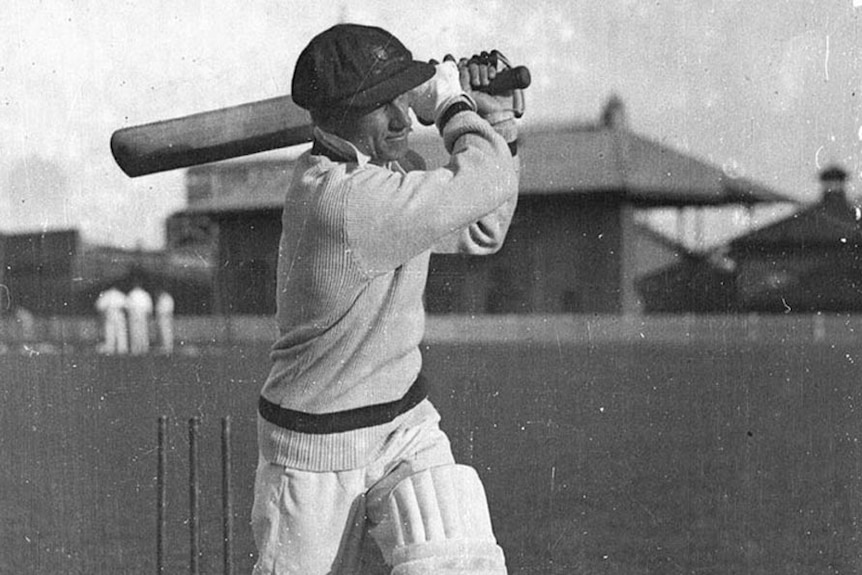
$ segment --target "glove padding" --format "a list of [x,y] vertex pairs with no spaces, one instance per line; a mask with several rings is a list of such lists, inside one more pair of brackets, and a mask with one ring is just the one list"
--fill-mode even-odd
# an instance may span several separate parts
[[436,65],[436,71],[434,76],[424,83],[410,91],[409,95],[410,105],[420,122],[427,126],[436,123],[448,107],[457,102],[465,102],[475,111],[476,103],[470,95],[464,91],[461,84],[459,68],[454,61],[448,60]]

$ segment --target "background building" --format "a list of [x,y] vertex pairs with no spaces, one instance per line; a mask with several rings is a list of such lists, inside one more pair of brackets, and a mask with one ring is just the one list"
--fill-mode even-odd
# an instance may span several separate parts
[[829,166],[820,173],[822,192],[819,202],[804,207],[789,217],[734,240],[730,244],[729,255],[736,265],[736,286],[739,310],[748,311],[771,312],[862,311],[862,212],[849,201],[845,187],[847,173],[839,166]]
[[278,245],[281,228],[282,199],[293,174],[294,162],[282,159],[259,159],[222,162],[189,168],[186,173],[188,204],[186,209],[171,216],[167,222],[167,246],[169,251],[210,263],[213,271],[213,311],[218,314],[272,314],[275,310],[275,283]]
[[[612,97],[598,122],[522,129],[520,140],[521,176],[519,202],[504,249],[490,257],[433,255],[425,300],[430,313],[487,314],[565,313],[634,314],[645,312],[708,312],[858,309],[858,292],[860,230],[858,214],[848,203],[843,184],[847,175],[838,169],[824,171],[824,201],[734,241],[724,248],[700,253],[651,229],[643,216],[656,209],[708,210],[731,205],[746,207],[789,201],[778,193],[630,131],[622,102]],[[186,172],[187,207],[166,221],[166,251],[125,250],[85,245],[75,230],[11,235],[0,243],[4,310],[22,307],[38,315],[89,314],[99,292],[114,284],[127,292],[136,281],[153,294],[163,288],[175,296],[177,314],[271,315],[275,308],[276,270],[283,198],[293,174],[295,160],[283,152],[193,167]],[[436,167],[448,158],[433,130],[416,135],[413,146]]]
[[212,266],[207,262],[187,257],[183,254],[160,251],[126,250],[110,247],[90,245],[82,241],[78,230],[58,230],[0,236],[0,315],[22,309],[38,316],[90,315],[95,313],[94,304],[100,292],[112,285],[127,293],[137,281],[152,295],[163,289],[171,293],[175,300],[177,314],[194,315],[212,313]]
[[80,312],[80,306],[74,295],[76,279],[83,278],[83,263],[79,233],[74,230],[62,230],[54,232],[22,234],[0,236],[0,310],[10,312],[21,308],[35,314],[70,314]]
[[[425,299],[430,313],[639,313],[643,307],[635,282],[637,278],[678,260],[684,255],[677,245],[660,239],[640,223],[638,215],[655,207],[704,208],[788,201],[774,191],[744,179],[730,177],[718,168],[629,131],[622,102],[612,97],[599,122],[523,129],[520,139],[521,179],[519,203],[504,249],[490,257],[434,255]],[[214,261],[215,309],[217,313],[269,314],[274,310],[275,274],[282,199],[293,172],[293,162],[283,159],[234,160],[187,170],[188,208],[168,219],[169,248],[205,251]],[[447,159],[439,139],[424,133],[414,138],[414,146],[434,167]]]
[[689,254],[682,260],[641,278],[638,287],[648,313],[751,312],[769,313],[856,312],[862,310],[862,212],[848,197],[845,186],[847,173],[839,166],[829,166],[820,173],[822,191],[819,201],[801,207],[790,216],[743,235],[707,253]]

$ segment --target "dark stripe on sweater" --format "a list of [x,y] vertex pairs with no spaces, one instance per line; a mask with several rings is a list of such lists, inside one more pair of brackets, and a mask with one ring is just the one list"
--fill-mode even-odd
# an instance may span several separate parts
[[288,430],[311,434],[324,434],[345,432],[388,423],[417,405],[427,397],[426,379],[420,374],[405,394],[399,399],[391,402],[361,407],[343,411],[318,414],[309,413],[287,409],[260,396],[259,403],[259,413],[266,421]]

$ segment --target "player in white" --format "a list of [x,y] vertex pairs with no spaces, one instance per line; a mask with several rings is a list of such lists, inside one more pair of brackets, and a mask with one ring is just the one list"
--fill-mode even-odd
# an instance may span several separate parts
[[128,336],[125,312],[126,304],[126,295],[114,286],[100,293],[95,305],[103,320],[103,334],[104,340],[97,348],[100,353],[111,354],[128,354]]
[[146,354],[149,350],[150,343],[149,332],[149,323],[153,313],[153,302],[151,296],[141,286],[137,285],[127,295],[126,307],[128,312],[130,344],[130,350],[133,355],[141,355]]
[[174,334],[173,329],[173,316],[175,305],[173,297],[166,291],[161,291],[156,301],[155,312],[161,351],[168,354],[172,353],[173,349]]

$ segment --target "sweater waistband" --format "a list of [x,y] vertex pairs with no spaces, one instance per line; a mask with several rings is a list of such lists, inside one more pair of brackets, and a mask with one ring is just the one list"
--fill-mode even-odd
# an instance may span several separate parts
[[394,401],[335,412],[316,414],[287,409],[260,396],[258,410],[261,417],[272,424],[287,430],[310,434],[321,434],[340,433],[389,423],[397,417],[413,408],[427,397],[427,387],[425,378],[420,374],[402,397]]

